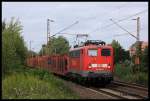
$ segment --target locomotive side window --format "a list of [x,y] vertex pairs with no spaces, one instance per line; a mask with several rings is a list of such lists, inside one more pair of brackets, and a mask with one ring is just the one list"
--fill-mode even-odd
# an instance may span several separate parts
[[75,50],[77,51],[72,51],[69,53],[70,57],[80,57],[80,50]]
[[51,64],[51,60],[49,58],[48,60],[48,64]]
[[110,56],[110,49],[102,49],[101,54],[101,56]]
[[88,56],[97,56],[97,49],[89,49],[88,52]]

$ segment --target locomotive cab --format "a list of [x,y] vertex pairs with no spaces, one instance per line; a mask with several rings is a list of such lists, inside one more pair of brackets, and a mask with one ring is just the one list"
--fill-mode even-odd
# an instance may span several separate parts
[[100,79],[104,79],[108,80],[108,81],[113,79],[113,49],[111,47],[105,46],[101,47],[93,46],[93,45],[86,48],[86,52],[87,52],[85,56],[85,62],[84,69],[82,69],[86,72],[85,75],[89,78],[94,78],[98,79],[102,80]]
[[104,80],[109,81],[113,80],[113,50],[112,46],[105,45],[105,42],[101,41],[93,40],[95,41],[91,41],[87,40],[89,41],[85,42],[84,46],[73,48],[75,49],[70,50],[69,60],[69,64],[70,70],[69,70],[72,74],[77,76],[79,75],[83,78],[85,78],[89,80],[94,80],[92,79],[100,80]]

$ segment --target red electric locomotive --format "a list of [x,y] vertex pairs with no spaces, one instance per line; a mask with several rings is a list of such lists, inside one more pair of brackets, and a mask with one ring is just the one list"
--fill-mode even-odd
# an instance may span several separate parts
[[85,45],[79,46],[78,46],[70,50],[69,55],[69,64],[68,75],[72,77],[77,79],[89,81],[94,80],[95,81],[102,80],[106,80],[103,82],[111,82],[109,81],[113,80],[113,71],[114,67],[113,60],[113,50],[112,46],[106,45],[105,46],[105,42],[98,40],[88,40],[88,41],[83,44]]
[[27,59],[27,62],[28,66],[35,67],[39,67],[47,70],[53,73],[60,75],[76,80],[80,80],[80,82],[93,81],[102,81],[106,83],[109,83],[112,79],[113,81],[113,72],[114,68],[113,59],[113,50],[112,46],[106,45],[105,46],[105,42],[97,40],[89,40],[84,43],[84,44],[80,46],[75,46],[72,50],[71,48],[68,55],[62,55],[44,56],[39,56],[32,58]]

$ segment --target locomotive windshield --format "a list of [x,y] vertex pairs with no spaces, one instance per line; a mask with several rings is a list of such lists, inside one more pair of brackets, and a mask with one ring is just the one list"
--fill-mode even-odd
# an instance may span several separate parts
[[88,55],[91,56],[97,56],[97,49],[89,49],[88,51]]
[[101,54],[103,56],[110,56],[110,49],[102,49]]

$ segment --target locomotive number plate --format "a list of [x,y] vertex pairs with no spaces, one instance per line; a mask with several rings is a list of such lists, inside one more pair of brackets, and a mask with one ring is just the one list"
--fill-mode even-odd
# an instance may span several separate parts
[[97,64],[91,64],[92,67],[97,67]]
[[98,67],[107,67],[107,64],[98,64]]

